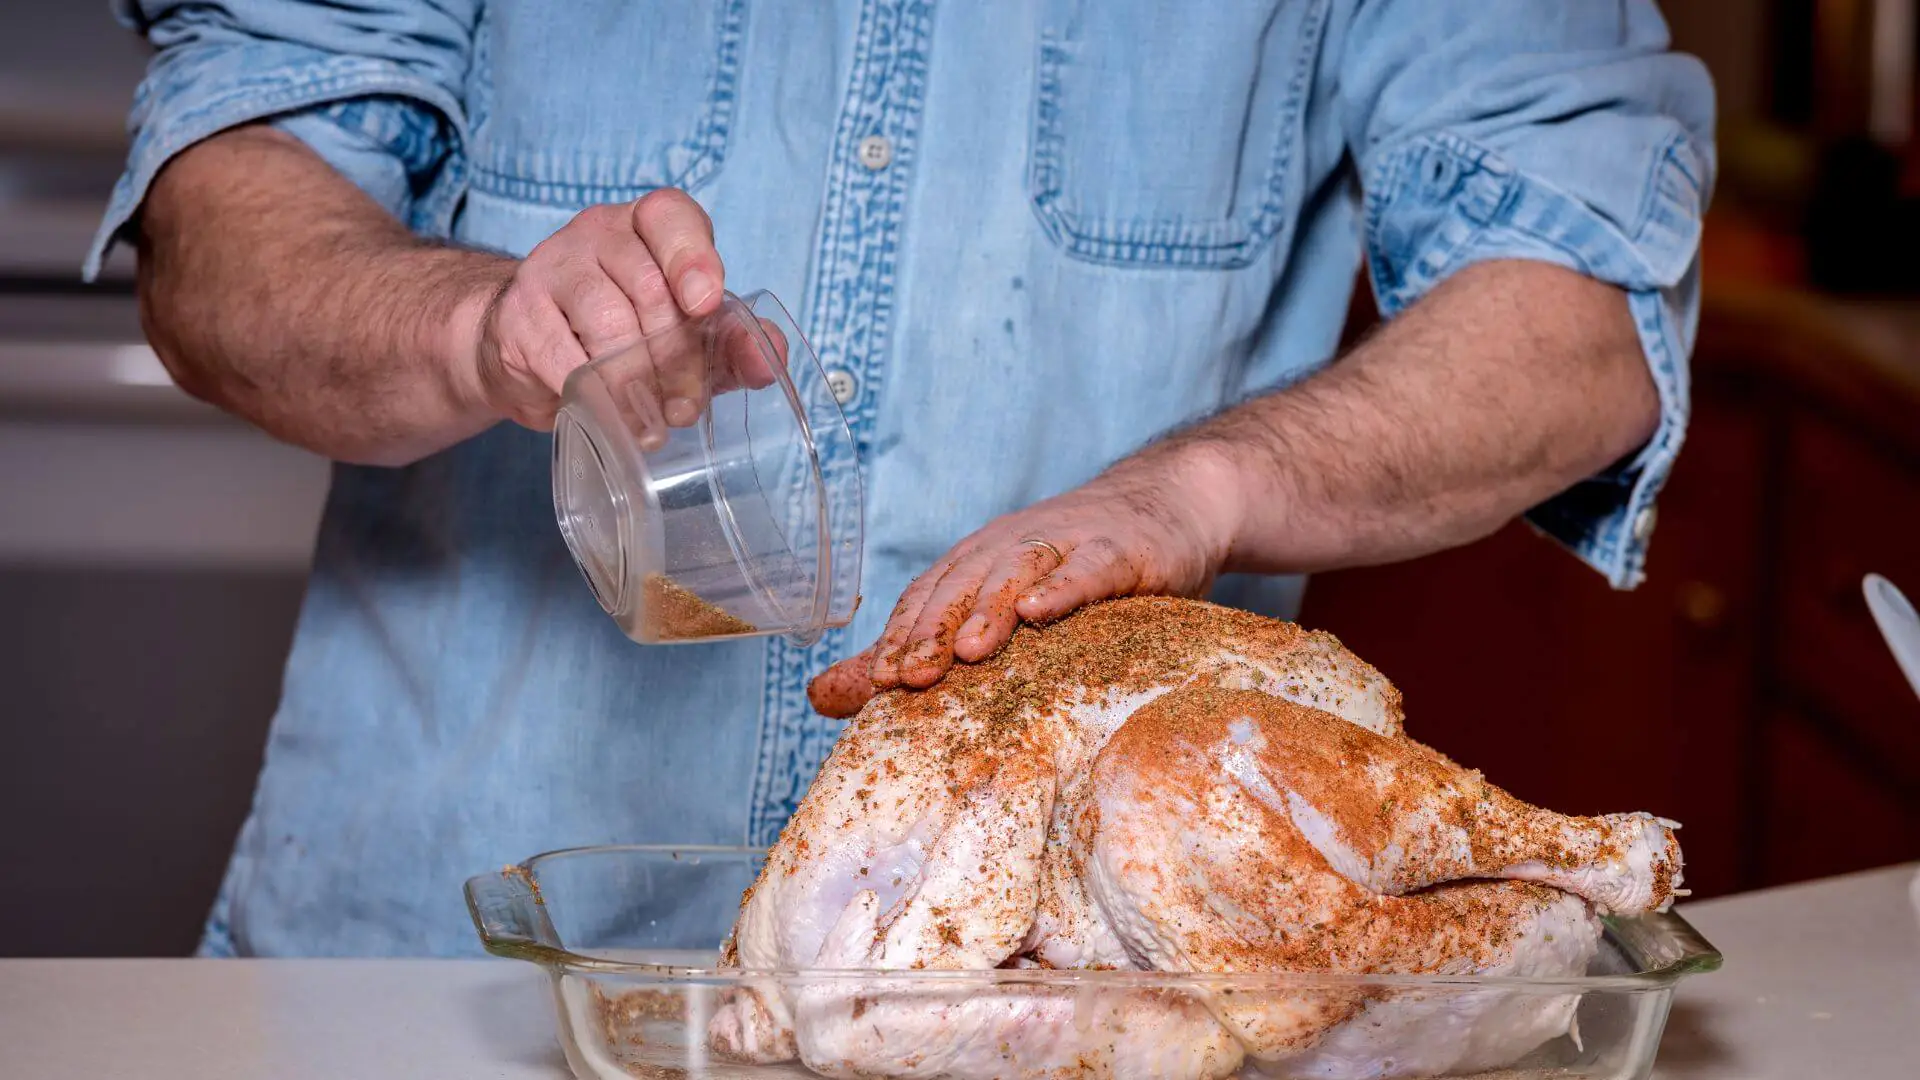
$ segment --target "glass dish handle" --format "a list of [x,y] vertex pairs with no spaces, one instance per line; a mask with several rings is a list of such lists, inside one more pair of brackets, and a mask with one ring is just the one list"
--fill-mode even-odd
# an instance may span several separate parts
[[464,888],[468,909],[486,950],[495,955],[526,959],[529,953],[545,951],[557,937],[544,910],[544,905],[528,873],[520,867],[511,867],[500,872],[475,876],[467,881]]
[[1608,920],[1617,939],[1642,971],[1672,978],[1718,970],[1723,962],[1722,954],[1678,913],[1670,911]]

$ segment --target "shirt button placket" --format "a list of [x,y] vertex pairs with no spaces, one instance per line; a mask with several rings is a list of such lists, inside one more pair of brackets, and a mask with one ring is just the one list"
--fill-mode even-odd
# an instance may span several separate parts
[[844,407],[849,405],[858,394],[858,380],[852,372],[840,367],[833,367],[825,372],[827,385],[836,402]]
[[863,166],[871,171],[878,171],[885,168],[893,161],[893,146],[891,140],[883,135],[876,134],[868,136],[861,141],[858,148],[858,159]]
[[[855,38],[850,78],[836,129],[817,256],[807,290],[808,312],[801,321],[823,364],[827,390],[844,407],[859,453],[870,446],[870,414],[887,386],[885,359],[891,334],[896,257],[901,245],[909,177],[914,163],[933,14],[932,0],[865,0]],[[808,652],[776,638],[768,643],[761,738],[763,751],[754,779],[749,825],[751,843],[771,844],[841,728],[813,714],[805,696],[806,679],[828,655],[848,655],[854,646],[845,628],[828,632],[822,647]],[[823,455],[820,466],[829,473],[857,467],[851,455]]]
[[1632,537],[1638,543],[1644,545],[1650,541],[1657,522],[1657,511],[1654,506],[1649,505],[1640,509],[1633,519],[1632,526]]

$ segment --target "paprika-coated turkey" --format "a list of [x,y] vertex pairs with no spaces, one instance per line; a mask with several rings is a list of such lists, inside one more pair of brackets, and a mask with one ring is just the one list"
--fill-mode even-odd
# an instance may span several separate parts
[[[1671,903],[1682,865],[1670,824],[1645,813],[1572,818],[1528,806],[1402,733],[1401,698],[1388,681],[1328,635],[1197,601],[1139,597],[1095,605],[1046,628],[1024,628],[993,658],[956,668],[931,690],[880,693],[849,724],[743,902],[723,963],[751,970],[1040,968],[1212,972],[1581,975],[1599,945],[1598,912],[1642,913]],[[814,984],[774,983],[730,995],[708,1028],[714,1051],[759,1063],[795,1059],[826,1076],[977,1077],[1419,1076],[1502,1066],[1569,1028],[1576,999],[1564,994],[1397,995],[1338,988],[1282,993],[1106,991],[1094,996],[1031,982],[958,991],[826,979]]]

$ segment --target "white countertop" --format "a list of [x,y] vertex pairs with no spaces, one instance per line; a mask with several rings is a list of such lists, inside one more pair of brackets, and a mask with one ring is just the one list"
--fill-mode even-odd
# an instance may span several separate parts
[[[564,1080],[569,1073],[553,1036],[551,998],[543,975],[510,961],[390,961],[0,960],[0,1080],[372,1080],[433,1077],[514,1080]],[[1682,983],[1655,1075],[1660,1080],[1911,1080],[1920,1043],[1920,914],[1910,893],[1918,864],[1688,906],[1683,913],[1729,957],[1723,971]]]
[[1685,906],[1681,913],[1727,958],[1720,972],[1685,980],[1678,990],[1654,1073],[1656,1080],[1914,1080],[1920,1069],[1920,864],[1910,864]]

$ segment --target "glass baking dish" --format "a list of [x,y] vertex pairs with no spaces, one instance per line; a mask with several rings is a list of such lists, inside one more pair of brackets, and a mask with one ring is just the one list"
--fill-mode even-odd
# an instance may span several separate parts
[[[1177,1070],[1140,1064],[1139,1044],[1116,1060],[1117,1017],[1145,1002],[1155,1011],[1258,1006],[1367,1009],[1398,1005],[1399,1038],[1427,1040],[1427,1046],[1474,1044],[1470,1027],[1516,1016],[1554,1016],[1553,1035],[1514,1061],[1412,1073],[1388,1061],[1305,1054],[1302,1066],[1248,1060],[1236,1076],[1267,1079],[1460,1075],[1502,1080],[1596,1078],[1640,1080],[1649,1076],[1678,979],[1716,969],[1722,958],[1682,917],[1672,913],[1609,919],[1603,944],[1585,977],[1550,980],[1461,976],[1335,976],[1279,973],[1215,975],[1069,970],[903,971],[753,971],[716,969],[719,948],[764,858],[756,849],[712,847],[607,846],[556,851],[466,882],[467,903],[487,952],[540,965],[552,978],[560,1040],[575,1076],[585,1080],[813,1077],[797,1060],[775,1065],[740,1063],[710,1049],[707,1032],[715,1013],[738,995],[851,1000],[854,1016],[928,1016],[983,996],[1046,1029],[1043,1051],[1005,1050],[995,1076],[1160,1076]],[[937,1040],[921,1039],[896,1058],[826,1075],[939,1077]]]

